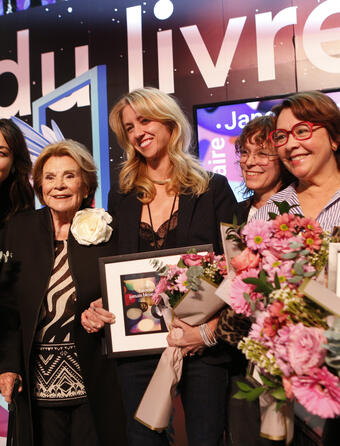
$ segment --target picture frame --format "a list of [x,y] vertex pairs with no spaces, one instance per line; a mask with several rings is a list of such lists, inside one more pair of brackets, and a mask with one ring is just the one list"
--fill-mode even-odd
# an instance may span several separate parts
[[113,313],[116,318],[115,324],[105,324],[105,340],[106,354],[110,357],[122,357],[146,355],[161,353],[167,345],[166,339],[168,332],[162,316],[152,304],[152,293],[160,277],[153,267],[150,261],[155,258],[165,264],[176,265],[182,254],[186,254],[192,248],[196,249],[197,253],[203,255],[214,250],[212,244],[201,245],[122,255],[99,258],[99,266],[103,303],[104,308]]
[[330,243],[329,244],[328,271],[328,287],[331,291],[335,292],[337,296],[340,296],[340,276],[339,278],[340,270],[340,242]]

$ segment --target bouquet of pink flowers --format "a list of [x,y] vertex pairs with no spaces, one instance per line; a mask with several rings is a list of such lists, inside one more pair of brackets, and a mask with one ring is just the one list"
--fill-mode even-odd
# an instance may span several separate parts
[[194,251],[187,254],[182,255],[177,265],[164,265],[160,262],[156,260],[152,261],[154,267],[161,277],[155,289],[153,296],[153,300],[155,304],[167,307],[172,309],[176,316],[191,325],[196,325],[205,322],[223,306],[224,302],[215,295],[215,290],[227,274],[226,263],[224,255],[216,255],[212,252],[202,255],[198,254]]
[[[304,292],[304,287],[310,278],[318,276],[327,263],[330,236],[324,232],[315,220],[297,215],[285,213],[281,215],[272,214],[269,221],[255,220],[240,228],[227,231],[227,239],[231,240],[239,246],[241,252],[230,261],[235,271],[235,276],[229,288],[230,292],[228,302],[235,311],[250,317],[253,322],[248,336],[239,343],[238,347],[257,368],[263,385],[255,388],[239,382],[239,391],[234,397],[245,398],[251,401],[263,394],[270,395],[277,403],[277,409],[287,401],[295,398],[309,412],[324,418],[331,418],[340,415],[340,380],[334,370],[327,366],[327,329],[329,329],[330,313],[323,306],[323,296],[313,299]],[[278,203],[282,207],[287,207],[287,203]]]
[[[191,326],[200,325],[200,332],[206,345],[213,345],[217,342],[214,335],[210,330],[206,331],[206,322],[224,306],[225,302],[214,294],[216,290],[227,274],[226,264],[224,256],[217,256],[212,252],[202,255],[193,250],[187,254],[182,255],[177,265],[165,265],[154,258],[152,264],[161,277],[154,291],[153,301],[162,314],[170,330],[174,315]],[[140,403],[135,415],[136,419],[153,430],[161,431],[167,429],[172,409],[172,401],[176,393],[176,387],[181,378],[183,358],[181,349],[177,347],[167,347],[163,353],[157,367]],[[179,338],[182,334],[182,329],[176,328],[180,333],[175,332]]]

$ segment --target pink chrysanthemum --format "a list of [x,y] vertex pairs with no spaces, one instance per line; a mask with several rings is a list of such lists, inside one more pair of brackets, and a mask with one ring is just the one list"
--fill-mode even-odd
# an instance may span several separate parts
[[294,214],[290,214],[286,213],[285,214],[277,216],[275,220],[273,222],[273,228],[275,231],[275,237],[280,238],[290,238],[293,234],[295,226],[294,222],[295,218]]
[[247,247],[254,250],[258,250],[260,253],[264,250],[270,245],[272,232],[272,223],[267,221],[258,220],[254,220],[245,226],[242,231],[242,235],[244,235],[246,239]]
[[307,411],[323,418],[333,418],[340,415],[340,395],[339,378],[330,373],[325,366],[320,369],[318,368],[312,369],[309,375],[299,376],[294,376],[291,378],[292,390],[298,401],[305,407]]
[[300,227],[307,231],[310,231],[316,234],[322,234],[323,231],[321,227],[317,221],[312,218],[301,218],[299,221]]
[[311,231],[307,231],[302,233],[303,238],[305,247],[309,249],[311,250],[309,251],[318,251],[320,248],[322,244],[322,240],[319,235],[318,233]]
[[286,261],[276,260],[272,264],[268,264],[264,263],[263,268],[268,274],[269,279],[273,284],[276,273],[282,288],[283,285],[287,285],[289,279],[293,277],[293,261],[287,260]]
[[186,271],[184,271],[177,276],[175,283],[176,281],[175,289],[177,289],[179,291],[184,293],[188,291],[189,290],[188,285]]
[[259,293],[255,293],[254,290],[255,286],[251,284],[246,284],[242,279],[249,277],[258,277],[259,272],[255,269],[251,269],[242,272],[236,276],[232,284],[230,292],[230,299],[232,308],[234,309],[236,313],[240,313],[249,316],[252,314],[251,304],[245,299],[244,294],[245,293],[249,294],[251,301],[255,302],[259,299],[262,300],[263,296]]

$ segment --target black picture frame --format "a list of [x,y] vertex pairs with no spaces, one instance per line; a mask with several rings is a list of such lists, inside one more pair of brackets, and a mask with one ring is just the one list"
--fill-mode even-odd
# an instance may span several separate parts
[[178,248],[145,252],[99,258],[99,267],[103,304],[104,308],[115,314],[116,320],[114,324],[105,324],[105,338],[106,354],[110,357],[122,357],[146,355],[161,353],[167,345],[166,338],[168,333],[163,319],[152,310],[151,300],[152,288],[157,284],[158,276],[151,264],[150,259],[158,259],[164,263],[173,265],[177,264],[181,255],[186,253],[193,248],[200,254],[204,254],[213,251],[213,244],[190,246]]

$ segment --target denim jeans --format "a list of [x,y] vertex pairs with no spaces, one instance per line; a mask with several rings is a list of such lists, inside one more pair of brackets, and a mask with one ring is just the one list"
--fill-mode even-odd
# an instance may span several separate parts
[[[198,356],[184,358],[182,377],[178,389],[181,395],[185,416],[185,422],[189,446],[223,446],[225,412],[225,405],[228,380],[227,368],[225,364],[207,364]],[[130,446],[169,446],[165,432],[159,433],[149,429],[133,418],[136,410],[157,365],[159,356],[132,358],[118,360],[118,367],[127,418],[128,440]]]

